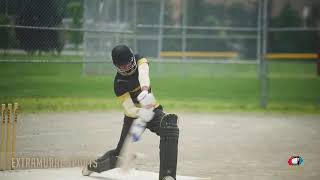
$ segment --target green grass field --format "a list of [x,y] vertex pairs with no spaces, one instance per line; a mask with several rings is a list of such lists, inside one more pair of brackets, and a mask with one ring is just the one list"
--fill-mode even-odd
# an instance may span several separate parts
[[[269,63],[269,104],[266,110],[259,108],[260,95],[259,82],[257,76],[256,65],[222,64],[163,64],[151,63],[151,70],[152,84],[155,95],[168,111],[174,110],[199,112],[224,111],[262,111],[306,113],[320,113],[320,78],[316,76],[315,65],[311,63]],[[114,69],[109,65],[101,64],[91,65],[106,69],[106,75],[83,75],[82,70],[82,64],[20,63],[0,63],[0,103],[19,102],[24,112],[53,111],[82,111],[120,109],[121,107],[113,93],[113,79]],[[36,56],[32,59],[76,59],[81,57],[66,57]],[[20,59],[31,58],[24,56],[0,56],[0,58],[13,59]]]

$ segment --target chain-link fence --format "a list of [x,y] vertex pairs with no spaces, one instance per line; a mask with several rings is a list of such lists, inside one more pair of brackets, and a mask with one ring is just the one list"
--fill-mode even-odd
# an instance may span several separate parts
[[[267,98],[268,83],[267,79],[268,75],[283,76],[314,76],[316,69],[314,63],[317,58],[317,47],[319,49],[319,2],[315,0],[281,0],[277,1],[265,0],[161,0],[47,0],[0,0],[0,37],[1,61],[12,62],[39,62],[82,63],[82,74],[113,74],[114,70],[110,63],[110,52],[113,46],[120,43],[128,44],[135,51],[149,58],[154,62],[153,66],[158,74],[174,75],[179,74],[185,75],[214,76],[255,76],[260,73],[261,85],[265,99]],[[294,71],[279,69],[282,65],[274,63],[289,59],[293,59],[303,63],[310,72],[298,68]],[[266,59],[273,60],[268,69]]]
[[[50,51],[55,54],[83,54],[91,51],[93,46],[96,52],[88,53],[109,58],[109,52],[111,47],[118,43],[127,43],[135,50],[146,56],[164,59],[170,58],[195,59],[211,59],[215,58],[230,59],[254,60],[258,59],[259,23],[263,17],[259,17],[259,5],[263,1],[255,0],[242,1],[236,0],[221,1],[217,0],[166,0],[162,1],[150,0],[135,0],[131,1],[117,0],[48,0],[41,1],[31,0],[17,1],[1,0],[1,11],[0,21],[1,29],[1,49],[3,53],[27,53],[32,54]],[[279,1],[268,1],[269,35],[268,52],[275,53],[314,53],[318,23],[318,6],[315,1],[294,1],[283,0]]]
[[[170,62],[176,62],[180,63],[181,60],[208,62],[213,62],[212,59],[227,59],[231,60],[238,59],[246,60],[251,59],[257,59],[257,20],[258,22],[257,2],[228,2],[202,1],[202,2],[191,0],[184,1],[180,0],[176,1],[169,0],[161,1],[150,0],[120,1],[116,0],[110,1],[103,1],[99,0],[93,1],[89,0],[85,2],[85,21],[84,26],[89,29],[108,30],[117,30],[129,32],[126,34],[116,34],[104,33],[98,34],[89,32],[85,34],[84,39],[86,50],[86,60],[90,61],[98,56],[105,58],[109,55],[111,49],[114,44],[123,43],[129,44],[134,50],[148,57],[156,58],[160,61],[170,59]],[[86,65],[85,72],[96,72],[97,68],[89,68]]]
[[[135,50],[149,57],[166,58],[199,58],[210,59],[219,56],[221,59],[242,57],[244,59],[256,59],[258,10],[256,1],[217,1],[167,0],[163,1],[149,0],[136,0],[132,1],[114,0],[95,0],[73,1],[60,0],[50,1],[12,1],[4,0],[1,4],[1,26],[3,30],[3,36],[10,37],[2,43],[1,49],[10,53],[14,50],[32,54],[51,51],[58,54],[72,50],[77,53],[84,52],[84,47],[88,47],[88,51],[96,44],[95,40],[100,40],[99,46],[94,55],[108,55],[108,50],[117,43],[128,43]],[[198,52],[205,52],[203,55]]]

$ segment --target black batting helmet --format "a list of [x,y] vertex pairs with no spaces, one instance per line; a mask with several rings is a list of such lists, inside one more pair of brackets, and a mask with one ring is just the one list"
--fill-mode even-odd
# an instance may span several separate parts
[[116,67],[118,72],[122,75],[128,76],[129,75],[133,74],[137,68],[137,64],[133,53],[131,49],[128,46],[124,45],[118,45],[112,49],[112,57],[113,63]]

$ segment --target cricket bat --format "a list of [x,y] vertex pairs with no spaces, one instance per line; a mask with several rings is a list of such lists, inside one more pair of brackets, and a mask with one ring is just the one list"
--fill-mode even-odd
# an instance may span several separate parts
[[118,162],[117,167],[120,167],[121,173],[127,174],[129,171],[132,164],[135,159],[139,158],[143,158],[144,154],[135,152],[134,148],[135,144],[139,141],[145,129],[146,123],[144,122],[139,118],[135,120],[134,120],[133,124],[132,124],[128,134],[125,140],[121,150]]

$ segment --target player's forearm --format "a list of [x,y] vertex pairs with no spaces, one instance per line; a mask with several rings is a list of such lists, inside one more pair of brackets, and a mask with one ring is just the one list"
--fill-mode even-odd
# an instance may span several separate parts
[[125,112],[126,115],[133,118],[139,118],[144,121],[146,122],[150,121],[153,117],[154,113],[153,112],[153,108],[139,108],[135,106],[131,98],[126,98],[128,99],[124,100],[122,104],[124,108]]
[[142,90],[148,90],[150,86],[149,69],[149,67],[147,63],[142,63],[144,64],[139,65],[138,69],[139,73],[139,78],[138,76],[139,80],[140,86]]

